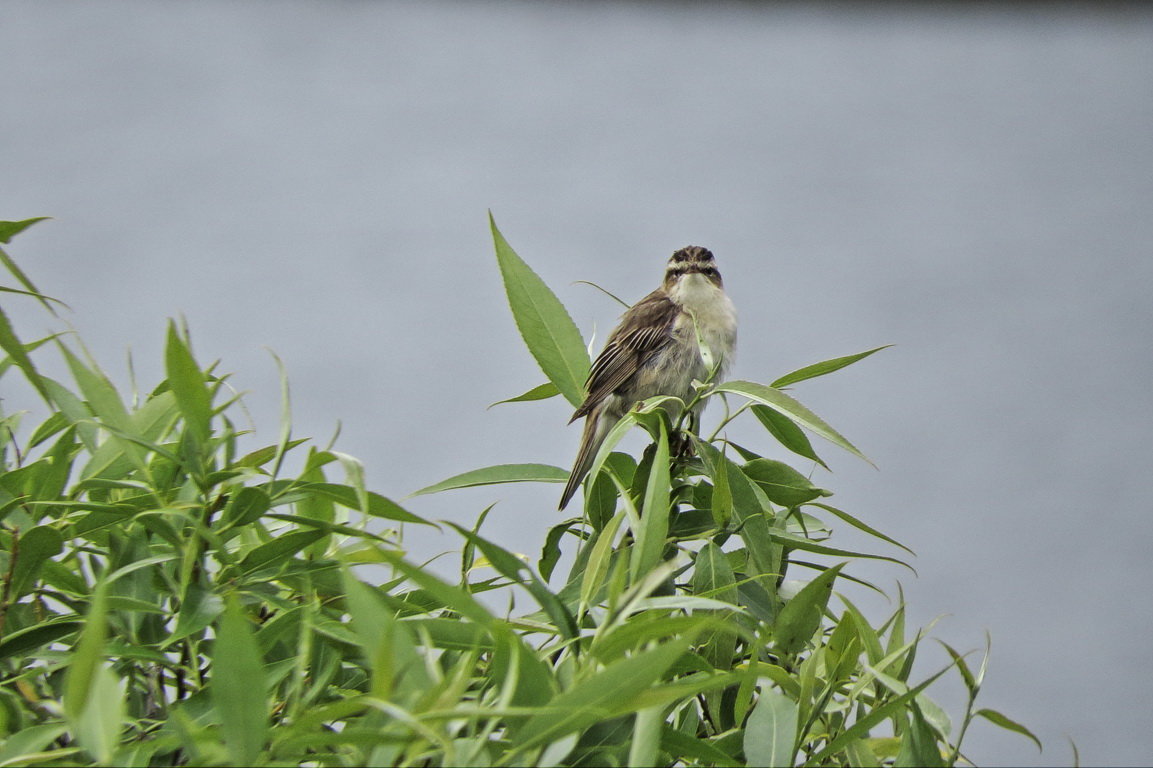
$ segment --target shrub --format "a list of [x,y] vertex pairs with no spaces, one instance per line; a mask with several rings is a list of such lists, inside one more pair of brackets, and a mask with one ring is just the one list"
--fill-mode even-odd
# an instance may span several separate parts
[[[654,399],[633,410],[610,435],[593,469],[582,514],[552,528],[536,568],[482,536],[483,512],[471,530],[452,525],[463,543],[460,581],[454,584],[407,560],[391,527],[432,524],[366,487],[359,461],[294,437],[286,414],[275,444],[248,446],[227,376],[195,360],[186,329],[167,327],[164,379],[140,399],[127,400],[78,342],[58,335],[24,344],[0,311],[0,375],[22,373],[49,412],[40,424],[23,429],[19,411],[4,415],[0,439],[0,766],[31,765],[951,765],[961,760],[960,742],[975,717],[1032,736],[1002,714],[973,705],[984,674],[950,648],[947,666],[922,681],[911,677],[923,634],[906,630],[903,604],[876,626],[841,593],[854,558],[881,557],[831,546],[831,521],[854,527],[893,547],[897,542],[822,499],[829,495],[798,471],[718,436],[732,419],[751,418],[801,460],[823,464],[805,430],[859,455],[854,446],[782,388],[842,368],[878,350],[818,363],[764,384],[738,381],[704,383],[697,396],[724,401],[722,425],[710,436],[687,433],[677,405]],[[498,259],[518,328],[550,381],[513,401],[578,396],[590,363],[579,333],[556,298],[492,226]],[[566,471],[546,464],[488,467],[449,478],[420,493],[502,482],[564,482]],[[970,698],[956,730],[924,690],[950,668],[960,674]],[[529,595],[536,611],[512,617],[495,614],[478,595],[505,588]],[[20,287],[3,291],[53,305],[2,250],[0,259]],[[634,426],[647,431],[653,442],[639,459],[613,449]],[[72,380],[66,384],[43,374],[32,358],[59,354]],[[0,243],[36,222],[0,222]],[[798,568],[810,578],[794,595],[782,588]],[[365,576],[367,563],[388,577],[378,585]],[[568,574],[555,572],[568,549],[574,550]],[[690,439],[692,455],[669,448]],[[831,566],[803,558],[835,558]]]

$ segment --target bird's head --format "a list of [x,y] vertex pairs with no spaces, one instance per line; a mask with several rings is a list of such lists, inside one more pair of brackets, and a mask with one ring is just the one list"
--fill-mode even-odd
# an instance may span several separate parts
[[706,281],[719,288],[723,288],[722,278],[716,266],[712,252],[705,248],[697,246],[688,246],[678,250],[672,254],[667,265],[664,283],[665,290],[669,291],[684,280],[697,281]]

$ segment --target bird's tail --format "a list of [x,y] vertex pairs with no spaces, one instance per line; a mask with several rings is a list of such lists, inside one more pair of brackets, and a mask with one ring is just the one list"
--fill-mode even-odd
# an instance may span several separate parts
[[575,493],[581,482],[590,469],[598,450],[612,425],[611,420],[602,416],[602,409],[598,408],[587,416],[582,435],[580,447],[570,475],[561,498],[559,509],[563,511]]

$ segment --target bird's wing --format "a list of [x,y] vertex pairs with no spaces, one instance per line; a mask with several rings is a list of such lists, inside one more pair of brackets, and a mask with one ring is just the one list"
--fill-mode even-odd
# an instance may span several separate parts
[[596,406],[632,378],[651,356],[672,341],[671,330],[679,308],[659,289],[647,296],[628,310],[609,338],[604,349],[593,363],[586,385],[587,397],[574,414],[572,420],[588,415]]

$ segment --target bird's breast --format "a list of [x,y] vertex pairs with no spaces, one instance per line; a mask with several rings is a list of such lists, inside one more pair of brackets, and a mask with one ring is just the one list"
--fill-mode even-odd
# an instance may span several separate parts
[[677,285],[671,293],[671,299],[687,311],[677,318],[673,332],[683,343],[690,346],[699,359],[695,332],[699,331],[711,354],[720,365],[722,376],[732,360],[735,350],[737,321],[735,307],[724,291],[706,280],[695,275],[689,275]]

